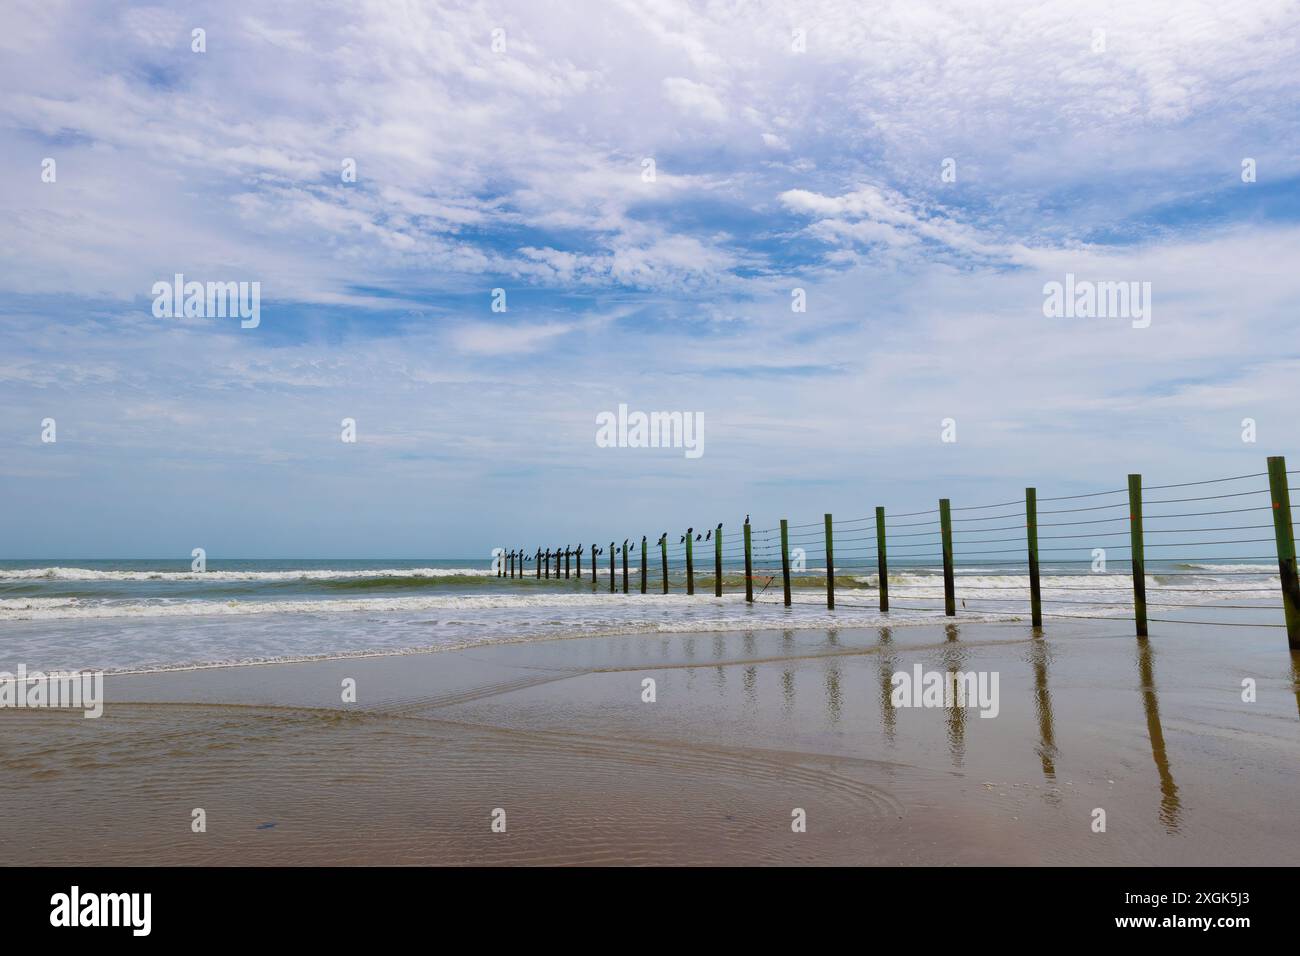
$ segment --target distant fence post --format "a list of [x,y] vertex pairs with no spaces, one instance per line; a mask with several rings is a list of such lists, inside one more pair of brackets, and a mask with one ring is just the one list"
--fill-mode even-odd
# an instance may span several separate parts
[[752,603],[754,599],[753,594],[753,583],[751,533],[751,526],[747,515],[743,528],[745,572],[745,581],[746,601]]
[[535,574],[536,578],[540,579],[542,570],[542,553],[540,547],[535,554]]
[[580,544],[575,550],[575,568],[576,578],[581,581],[582,578],[582,557],[584,549]]
[[564,576],[566,580],[570,579],[571,563],[571,548],[566,545],[565,552]]
[[885,525],[885,509],[878,505],[875,510],[878,566],[878,582],[880,609],[883,612],[888,612],[889,608],[887,574],[886,532]]
[[1030,487],[1025,489],[1025,508],[1031,607],[1032,627],[1042,628],[1042,615],[1036,501],[1036,488]]
[[660,539],[661,555],[661,566],[662,580],[661,585],[663,594],[669,594],[669,588],[667,542],[667,532],[664,532]]
[[550,566],[551,552],[549,548],[545,551],[545,578],[549,580],[550,576]]
[[788,519],[780,519],[780,527],[784,596],[784,605],[787,607],[791,606],[791,584],[788,539]]
[[1289,648],[1300,651],[1300,580],[1297,569],[1297,562],[1285,459],[1281,455],[1267,459],[1280,578]]
[[629,593],[628,584],[628,539],[625,539],[622,546],[622,592],[625,594]]
[[597,559],[599,552],[598,544],[593,543],[590,552],[592,560],[591,578],[593,586],[593,590],[598,586]]
[[722,597],[722,525],[720,522],[714,532],[715,540],[715,597]]
[[616,543],[611,540],[609,557],[610,559],[610,579],[609,588],[611,593],[616,593],[616,568],[615,564],[616,548]]
[[1148,635],[1144,556],[1142,482],[1140,474],[1129,474],[1128,485],[1130,512],[1131,562],[1133,581],[1136,633],[1140,638]]
[[945,598],[945,616],[955,616],[955,588],[953,564],[953,555],[950,499],[940,499],[939,505],[941,530]]
[[640,590],[641,594],[647,594],[647,537],[643,535],[641,542]]
[[687,584],[687,595],[694,595],[693,539],[693,528],[689,528],[685,534],[686,556]]
[[831,513],[826,513],[824,517],[825,531],[825,542],[827,585],[827,603],[828,609],[833,609],[835,605],[832,518]]

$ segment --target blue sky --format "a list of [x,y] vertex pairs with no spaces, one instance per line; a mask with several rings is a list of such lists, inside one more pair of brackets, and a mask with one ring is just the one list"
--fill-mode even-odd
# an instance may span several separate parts
[[[1260,471],[1266,454],[1300,454],[1296,416],[1300,282],[1300,17],[1291,3],[702,3],[630,1],[592,3],[106,4],[10,3],[0,35],[0,242],[0,471],[9,505],[0,519],[0,556],[280,556],[477,556],[494,545],[611,539],[693,525],[868,515],[877,503],[895,509],[1008,500],[1032,483],[1045,495],[1121,487],[1130,470],[1162,483]],[[153,317],[151,286],[179,271],[192,279],[261,282],[261,324]],[[1043,318],[1043,286],[1064,277],[1151,282],[1154,321]],[[706,454],[595,446],[595,416],[618,408],[703,412]],[[357,419],[358,442],[339,441],[342,418]],[[1258,422],[1258,443],[1241,442],[1244,417]],[[40,442],[44,418],[57,420],[58,442]],[[506,289],[508,312],[491,311],[492,288]],[[957,443],[939,441],[946,417],[957,419]],[[807,312],[791,312],[791,289],[806,291]],[[41,182],[43,159],[57,161],[57,181]],[[1258,181],[1242,182],[1242,159],[1255,160]],[[206,53],[191,51],[193,29],[206,30]],[[346,158],[356,160],[357,182],[340,181]]]

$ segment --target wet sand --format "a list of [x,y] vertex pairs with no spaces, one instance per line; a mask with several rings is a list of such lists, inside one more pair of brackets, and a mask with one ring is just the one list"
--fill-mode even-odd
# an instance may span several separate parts
[[[388,657],[106,677],[106,715],[93,721],[67,711],[0,711],[0,853],[9,864],[479,864],[1290,865],[1300,838],[1300,662],[1278,630],[1169,625],[1145,643],[1134,639],[1126,621],[1054,623],[1041,638],[1024,625],[967,625],[580,638]],[[893,707],[889,677],[918,663],[926,669],[998,672],[1000,713],[990,720],[974,709]],[[1257,701],[1242,702],[1242,679],[1257,681]],[[356,704],[341,701],[344,678],[356,680]],[[206,811],[206,833],[191,832],[193,809]],[[794,808],[806,811],[807,832],[791,832]],[[1092,832],[1094,807],[1106,810],[1106,833]],[[656,703],[642,702],[643,679],[656,681]],[[505,810],[506,833],[491,831],[495,808]]]

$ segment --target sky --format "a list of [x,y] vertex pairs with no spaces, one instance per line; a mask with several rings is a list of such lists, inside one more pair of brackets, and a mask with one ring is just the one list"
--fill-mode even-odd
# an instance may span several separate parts
[[[0,557],[247,557],[459,557],[700,527],[797,522],[930,508],[941,495],[961,505],[1122,488],[1130,471],[1155,484],[1263,472],[1266,455],[1300,453],[1296,406],[1300,353],[1300,6],[1293,2],[782,2],[253,3],[242,0],[153,6],[18,1],[0,12],[0,485]],[[155,316],[153,285],[179,273],[188,280],[259,282],[261,320]],[[703,416],[704,450],[599,446],[596,417],[619,407]],[[1151,318],[1044,316],[1044,285],[1076,279],[1151,283]],[[356,442],[342,441],[342,419],[356,421]]]

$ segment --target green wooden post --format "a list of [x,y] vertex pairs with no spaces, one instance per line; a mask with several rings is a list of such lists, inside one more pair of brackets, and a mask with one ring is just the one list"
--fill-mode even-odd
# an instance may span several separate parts
[[714,532],[715,540],[715,597],[722,597],[722,526],[720,522]]
[[1147,611],[1145,585],[1144,549],[1142,499],[1142,482],[1140,474],[1129,474],[1128,485],[1130,513],[1131,559],[1134,595],[1136,632],[1138,637],[1146,637],[1148,633]]
[[576,578],[581,581],[582,578],[582,557],[584,549],[580,544],[575,550],[575,568]]
[[751,533],[751,526],[747,515],[743,528],[744,548],[746,601],[752,603],[754,599],[753,592],[753,579]]
[[598,585],[597,560],[599,552],[598,544],[593,543],[590,553],[592,558],[592,569],[591,576],[593,587],[593,591]]
[[788,543],[788,519],[780,519],[780,526],[784,595],[784,605],[788,607],[792,604],[789,552]]
[[609,553],[610,561],[610,583],[609,585],[610,593],[616,593],[616,569],[615,565],[616,547],[615,542],[611,541]]
[[662,579],[661,586],[663,595],[669,593],[668,561],[667,548],[667,531],[660,538],[661,556],[661,567]]
[[881,612],[888,612],[889,608],[885,518],[885,509],[879,506],[875,508],[878,567],[878,583],[880,606]]
[[834,580],[833,540],[832,525],[832,516],[829,512],[824,515],[827,586],[827,603],[828,609],[833,609],[835,605]]
[[566,580],[570,579],[571,563],[571,548],[566,545],[565,552],[564,575]]
[[1275,456],[1267,459],[1280,578],[1289,648],[1300,651],[1300,579],[1298,575],[1292,516],[1284,456]]
[[542,553],[540,547],[535,554],[535,576],[539,579],[541,578],[542,564]]
[[694,584],[693,551],[693,528],[688,528],[685,536],[686,554],[687,582],[687,595],[694,595],[695,591]]
[[550,560],[551,554],[550,549],[547,549],[545,553],[545,572],[544,576],[548,581],[550,577]]
[[629,593],[628,580],[628,539],[625,539],[622,546],[622,590],[624,594]]
[[955,616],[955,592],[951,520],[950,511],[950,499],[939,499],[942,545],[945,600],[945,616]]
[[647,537],[643,535],[641,542],[640,590],[641,594],[647,594]]
[[1032,627],[1042,628],[1042,615],[1036,501],[1036,489],[1031,487],[1025,490],[1025,508],[1031,607]]

